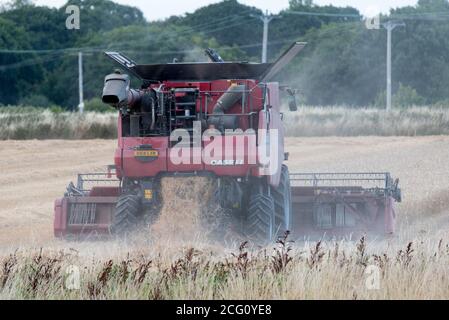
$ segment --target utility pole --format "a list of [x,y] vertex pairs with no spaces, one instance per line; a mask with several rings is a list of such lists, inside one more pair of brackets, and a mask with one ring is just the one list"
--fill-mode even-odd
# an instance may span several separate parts
[[78,55],[79,83],[79,102],[78,109],[81,114],[84,112],[84,102],[83,83],[83,53],[79,51]]
[[267,62],[268,50],[268,41],[269,27],[269,23],[274,19],[278,17],[268,13],[268,9],[265,14],[260,16],[252,15],[250,16],[259,18],[263,23],[264,24],[263,31],[263,35],[262,56],[262,63],[266,63]]
[[392,31],[397,27],[405,27],[405,23],[401,22],[388,21],[387,23],[383,24],[383,26],[387,31],[387,77],[386,110],[390,111],[392,107]]

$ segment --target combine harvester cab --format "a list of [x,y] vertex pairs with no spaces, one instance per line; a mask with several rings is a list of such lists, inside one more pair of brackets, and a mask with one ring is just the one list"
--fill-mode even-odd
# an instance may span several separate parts
[[399,180],[394,180],[389,173],[299,173],[290,175],[292,190],[292,202],[293,212],[292,231],[296,237],[307,237],[315,239],[359,237],[364,234],[389,235],[395,232],[396,215],[395,210],[395,202],[401,202],[401,191],[398,187]]

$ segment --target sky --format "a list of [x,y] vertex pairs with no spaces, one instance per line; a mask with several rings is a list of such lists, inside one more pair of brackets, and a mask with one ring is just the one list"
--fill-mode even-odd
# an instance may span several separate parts
[[[192,12],[201,7],[210,4],[220,2],[220,0],[162,0],[162,6],[160,0],[114,0],[116,3],[125,4],[138,7],[143,11],[146,18],[151,21],[167,18],[172,15],[180,15],[188,12]],[[314,0],[314,4],[323,5],[331,4],[335,6],[351,6],[357,8],[363,15],[371,17],[381,13],[387,13],[389,9],[409,5],[415,5],[418,0],[326,0]],[[288,7],[289,0],[239,0],[239,2],[248,5],[257,7],[263,10],[267,10],[271,13],[278,13],[279,11]],[[59,7],[65,4],[67,0],[34,0],[35,4]],[[0,0],[1,4],[9,0]]]

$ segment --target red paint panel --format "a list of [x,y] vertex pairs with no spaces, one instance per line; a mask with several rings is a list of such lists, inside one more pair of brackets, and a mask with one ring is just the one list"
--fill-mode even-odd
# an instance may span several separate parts
[[[204,167],[206,171],[212,172],[220,176],[228,176],[243,177],[247,176],[251,169],[257,166],[257,156],[256,137],[253,135],[246,136],[242,135],[240,136],[223,137],[215,137],[213,141],[204,142],[204,148],[203,161],[206,165]],[[213,152],[209,155],[208,147],[212,148],[212,146],[220,146],[213,149],[221,150],[221,155]]]
[[[258,175],[257,165],[252,160],[257,152],[256,148],[248,155],[248,143],[244,145],[243,155],[236,156],[240,149],[236,145],[224,147],[234,151],[234,156],[229,159],[222,160],[235,160],[244,159],[244,164],[228,165],[205,163],[201,152],[192,152],[189,163],[175,163],[171,161],[168,137],[141,138],[119,137],[119,147],[114,155],[118,178],[127,177],[133,178],[152,177],[164,172],[181,172],[210,171],[218,175],[237,176],[246,176],[250,170],[250,174]],[[163,83],[167,91],[173,88],[198,88],[202,97],[197,102],[197,111],[212,113],[213,108],[220,97],[233,83],[244,84],[251,93],[247,95],[244,113],[259,111],[263,108],[263,89],[253,80],[240,80],[236,81],[218,80],[210,82],[194,82],[190,83],[170,82]],[[269,84],[269,100],[273,108],[267,115],[261,111],[262,117],[254,119],[255,128],[267,125],[271,128],[282,124],[279,113],[279,102],[278,83]],[[153,162],[145,163],[138,161],[134,156],[134,148],[144,144],[151,144],[153,148],[159,151],[159,158]],[[272,184],[276,186],[279,182],[280,169],[283,159],[283,145],[281,145],[279,171],[271,180]],[[247,116],[241,116],[240,121],[241,130],[246,130],[249,126],[249,120]],[[242,103],[237,103],[228,113],[238,114],[242,112]],[[119,120],[119,133],[121,124]],[[261,123],[260,119],[265,116]],[[200,161],[200,153],[202,161]]]
[[66,234],[67,222],[67,214],[66,209],[64,212],[64,203],[66,203],[66,199],[64,198],[62,199],[58,199],[55,201],[54,208],[54,233],[55,237],[62,237]]
[[[100,193],[96,196],[82,197],[67,197],[55,201],[54,233],[55,237],[64,237],[71,234],[88,234],[94,231],[97,233],[109,233],[109,229],[111,224],[113,212],[117,201],[117,197],[106,196],[102,195],[107,191],[110,193],[117,193],[118,190],[112,190],[115,188],[99,188],[91,193]],[[89,204],[93,203],[96,204],[95,220],[95,224],[85,225],[68,225],[68,214],[72,205],[79,204],[85,204],[83,203]]]
[[120,188],[118,187],[93,187],[89,194],[89,197],[118,197],[120,194]]
[[122,152],[123,148],[117,148],[115,152],[114,159],[114,163],[116,167],[116,175],[118,179],[121,179],[123,176],[123,171]]
[[181,148],[174,148],[168,150],[167,167],[169,172],[187,172],[204,171],[204,166],[202,162],[202,148],[186,148],[185,150],[181,150]]
[[[157,176],[160,172],[167,172],[167,159],[168,137],[156,137],[154,138],[123,138],[123,155],[122,159],[123,163],[123,176],[134,178],[149,177]],[[146,163],[138,161],[134,155],[134,148],[135,148],[141,145],[152,145],[153,150],[158,150],[159,154],[158,158],[152,162]]]

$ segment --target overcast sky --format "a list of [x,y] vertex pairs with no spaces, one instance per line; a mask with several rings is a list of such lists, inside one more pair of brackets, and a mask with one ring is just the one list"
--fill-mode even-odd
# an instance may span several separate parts
[[[166,18],[172,15],[178,15],[193,11],[198,8],[208,4],[220,2],[220,0],[159,0],[155,1],[143,0],[114,0],[115,2],[134,6],[140,8],[144,12],[145,16],[148,20],[156,20]],[[409,5],[415,5],[418,0],[328,0],[314,0],[314,3],[321,5],[332,4],[336,6],[350,6],[358,8],[364,16],[373,16],[380,12],[387,13],[389,9]],[[288,0],[239,0],[240,3],[257,7],[264,10],[268,10],[274,14],[288,7]],[[35,3],[42,5],[54,6],[59,7],[65,4],[67,0],[34,0]],[[0,4],[8,1],[6,0],[0,0]]]

